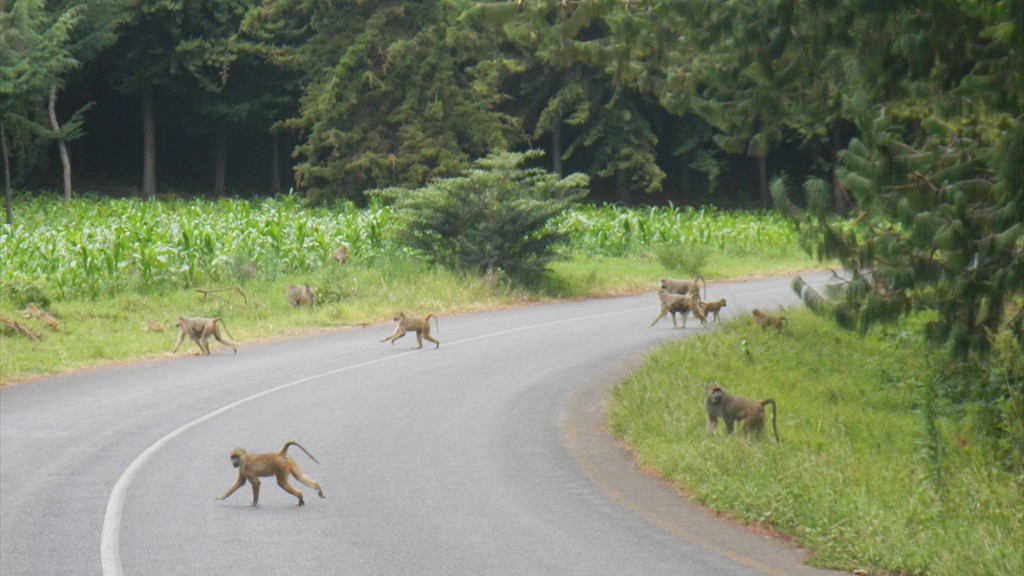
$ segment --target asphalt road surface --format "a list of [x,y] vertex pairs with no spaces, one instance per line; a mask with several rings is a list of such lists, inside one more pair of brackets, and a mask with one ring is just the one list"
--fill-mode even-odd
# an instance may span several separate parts
[[[271,342],[241,344],[237,354],[215,343],[211,357],[179,356],[37,380],[0,389],[0,573],[4,576],[307,575],[780,575],[825,573],[802,566],[804,554],[781,542],[734,526],[690,505],[666,483],[641,472],[604,426],[603,408],[608,388],[658,344],[705,330],[691,317],[687,329],[673,329],[668,318],[649,328],[659,306],[652,292],[637,296],[533,306],[440,318],[440,349],[411,350],[416,338],[411,334],[393,345],[379,342],[393,326],[377,325]],[[289,455],[324,488],[326,500],[294,481],[307,500],[302,508],[269,477],[263,482],[259,507],[250,508],[251,490],[247,484],[227,500],[215,501],[236,478],[227,453],[238,445],[251,452],[278,451],[286,440],[297,440],[321,461],[319,466],[294,447]],[[711,298],[728,297],[723,319],[760,307],[768,309],[797,302],[786,278],[711,284]]]

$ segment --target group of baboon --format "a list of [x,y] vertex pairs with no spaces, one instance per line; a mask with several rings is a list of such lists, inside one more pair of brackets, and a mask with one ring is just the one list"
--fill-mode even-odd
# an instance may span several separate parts
[[[765,421],[765,406],[772,405],[772,426],[777,443],[779,439],[776,423],[776,405],[773,399],[757,401],[728,393],[715,381],[704,387],[705,407],[709,430],[714,431],[719,417],[724,421],[728,435],[734,432],[736,423],[740,424],[745,433],[757,436],[762,434]],[[660,302],[659,313],[652,322],[651,327],[668,314],[672,314],[673,326],[677,326],[675,316],[678,312],[682,317],[682,327],[685,328],[687,315],[692,314],[699,319],[702,325],[707,326],[707,315],[713,315],[715,322],[719,321],[719,313],[726,304],[725,297],[715,301],[705,301],[701,296],[701,284],[707,297],[707,283],[700,275],[693,280],[684,280],[662,277],[659,281],[658,297]],[[785,316],[774,316],[755,308],[751,312],[757,324],[763,329],[773,327],[779,335],[787,323]]]
[[[319,463],[316,458],[297,442],[290,441],[278,452],[250,454],[241,448],[236,448],[229,453],[232,465],[239,469],[237,479],[218,500],[227,498],[247,482],[252,485],[253,499],[249,506],[257,506],[259,499],[260,477],[274,476],[282,489],[296,497],[298,506],[304,506],[303,494],[289,484],[288,477],[292,476],[301,483],[315,489],[321,498],[325,497],[319,484],[303,473],[293,459],[286,454],[291,445],[299,446],[314,462]],[[712,382],[704,387],[705,407],[709,430],[715,431],[719,418],[723,420],[728,433],[733,434],[738,422],[745,433],[760,436],[765,425],[765,406],[772,405],[772,428],[777,442],[779,437],[776,425],[776,405],[773,399],[758,401],[728,393],[718,383]],[[726,298],[706,302],[701,297],[701,283],[707,295],[707,282],[699,276],[692,281],[667,278],[660,278],[658,293],[660,309],[651,326],[670,313],[676,327],[676,313],[681,315],[684,328],[687,315],[693,314],[706,326],[708,315],[713,315],[715,322],[719,321],[719,313],[726,304]],[[178,320],[179,335],[174,350],[176,352],[186,335],[198,344],[202,354],[210,354],[208,341],[211,336],[237,352],[234,342],[222,338],[219,327],[223,322],[221,318],[192,318],[181,316]],[[431,318],[437,328],[437,318],[432,314],[422,317],[411,317],[399,311],[393,318],[397,323],[391,334],[380,341],[393,343],[410,332],[415,332],[417,339],[416,349],[422,348],[423,338],[440,347],[440,341],[431,336]],[[287,287],[285,295],[289,305],[296,306],[312,306],[316,296],[310,286],[292,284]],[[761,328],[774,327],[780,334],[786,322],[785,317],[772,316],[754,308],[752,314]],[[344,262],[348,249],[341,256],[337,261]]]
[[[701,297],[701,284],[703,283],[705,299],[707,295],[707,284],[703,277],[697,276],[693,281],[663,277],[659,281],[660,286],[657,292],[660,303],[659,313],[651,323],[652,328],[660,319],[671,313],[673,326],[678,327],[676,320],[676,313],[680,314],[682,318],[682,327],[685,328],[687,316],[692,314],[699,319],[702,325],[707,326],[707,315],[713,315],[715,323],[719,321],[719,315],[722,308],[726,307],[727,301],[723,298],[713,301],[707,301]],[[774,327],[780,335],[787,321],[785,317],[769,315],[756,308],[751,311],[756,321],[761,328]]]

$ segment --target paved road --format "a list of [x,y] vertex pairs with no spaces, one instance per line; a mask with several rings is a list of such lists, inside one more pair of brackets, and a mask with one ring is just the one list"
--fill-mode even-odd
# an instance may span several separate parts
[[[393,345],[378,343],[392,328],[381,325],[240,347],[237,356],[215,344],[212,357],[177,357],[38,380],[0,390],[0,572],[4,575],[311,575],[676,575],[817,574],[801,565],[801,552],[718,520],[685,503],[669,486],[634,469],[632,460],[603,429],[602,406],[608,387],[657,344],[700,331],[697,321],[677,331],[667,319],[649,329],[657,308],[656,296],[648,295],[546,305],[440,318],[441,349],[410,350],[412,335]],[[321,460],[318,466],[297,449],[291,452],[301,467],[324,487],[326,500],[301,485],[308,504],[301,508],[267,478],[258,509],[247,508],[251,493],[247,485],[226,501],[214,501],[235,479],[227,454],[233,446],[267,452],[294,438]],[[730,299],[722,317],[795,302],[787,278],[712,285],[711,296]]]

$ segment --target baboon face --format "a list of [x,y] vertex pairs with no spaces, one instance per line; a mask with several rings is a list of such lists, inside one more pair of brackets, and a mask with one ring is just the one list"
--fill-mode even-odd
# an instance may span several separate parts
[[708,385],[705,392],[706,392],[708,402],[714,405],[721,404],[723,396],[723,391],[721,387],[717,385]]

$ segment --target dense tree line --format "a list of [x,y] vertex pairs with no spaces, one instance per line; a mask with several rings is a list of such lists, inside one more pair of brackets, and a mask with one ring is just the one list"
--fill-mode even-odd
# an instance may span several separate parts
[[72,194],[71,163],[78,179],[92,185],[121,185],[152,197],[160,186],[220,195],[228,191],[275,191],[295,185],[316,200],[359,199],[367,188],[422,185],[435,176],[453,176],[493,150],[543,148],[554,172],[585,171],[607,200],[700,202],[723,183],[746,205],[769,205],[769,178],[784,172],[799,178],[817,174],[831,181],[834,208],[844,211],[848,193],[836,175],[839,153],[882,112],[910,139],[938,121],[954,131],[967,123],[986,133],[1019,122],[1021,105],[1021,2],[848,0],[840,3],[799,0],[698,2],[633,0],[467,2],[264,0],[3,0],[2,114],[7,174],[21,187],[53,182],[62,164],[66,195]]

